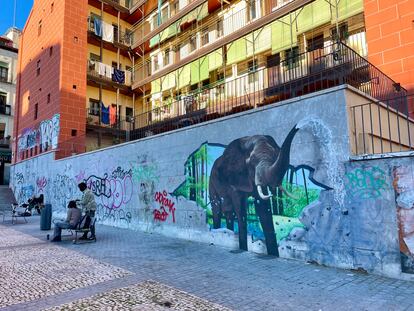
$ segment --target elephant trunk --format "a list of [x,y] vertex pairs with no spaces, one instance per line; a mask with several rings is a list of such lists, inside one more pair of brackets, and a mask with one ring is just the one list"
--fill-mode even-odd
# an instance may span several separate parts
[[276,183],[276,184],[280,184],[289,166],[290,158],[290,154],[291,144],[295,135],[299,129],[296,124],[291,130],[283,143],[278,156],[276,160],[270,167],[268,173],[268,179]]

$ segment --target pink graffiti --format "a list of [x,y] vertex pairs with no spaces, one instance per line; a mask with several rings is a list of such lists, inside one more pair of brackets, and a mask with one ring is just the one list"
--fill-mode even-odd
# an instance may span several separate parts
[[108,196],[101,196],[102,204],[105,208],[116,209],[122,207],[122,205],[129,203],[132,197],[133,191],[133,185],[131,176],[126,176],[122,179],[117,178],[109,179],[105,180],[105,185],[108,190]]
[[43,192],[47,184],[47,179],[44,177],[40,177],[42,178],[37,178],[36,182],[38,190],[38,194],[39,193]]
[[[156,202],[160,204],[160,208],[154,210],[154,220],[166,221],[168,215],[171,214],[173,222],[175,223],[175,210],[174,204],[176,204],[172,201],[173,200],[168,198],[168,194],[165,190],[162,192],[156,192],[154,196],[155,203]],[[168,208],[168,212],[167,212],[165,208]]]
[[85,171],[80,171],[78,175],[75,176],[76,182],[79,183],[84,181],[85,179]]

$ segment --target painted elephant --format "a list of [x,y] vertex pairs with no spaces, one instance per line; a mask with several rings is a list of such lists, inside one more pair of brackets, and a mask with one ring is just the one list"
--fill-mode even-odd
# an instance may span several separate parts
[[221,218],[224,213],[228,229],[234,230],[234,219],[237,215],[239,235],[239,248],[247,251],[247,198],[252,195],[255,199],[256,214],[259,218],[264,233],[268,255],[269,254],[278,256],[278,248],[273,221],[270,200],[276,187],[290,195],[282,186],[282,181],[289,165],[291,143],[299,128],[295,125],[288,134],[280,148],[271,136],[261,135],[242,137],[231,142],[226,148],[224,152],[214,163],[211,171],[209,183],[209,193],[213,216],[213,225],[215,229],[221,228]]

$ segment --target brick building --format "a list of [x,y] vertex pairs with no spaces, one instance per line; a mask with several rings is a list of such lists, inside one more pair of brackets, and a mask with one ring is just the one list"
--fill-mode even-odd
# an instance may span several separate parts
[[[389,10],[385,1],[369,0],[258,0],[244,1],[194,0],[106,0],[72,1],[36,0],[23,32],[19,62],[18,101],[15,126],[15,162],[51,150],[56,151],[58,158],[111,145],[131,139],[136,139],[259,106],[345,83],[350,84],[369,95],[382,100],[407,92],[403,87],[412,88],[413,82],[410,54],[401,60],[397,60],[400,51],[410,51],[413,31],[409,19],[414,10],[408,1],[401,0]],[[397,43],[392,33],[382,51],[378,39],[389,35],[379,31],[377,20],[385,20],[381,15],[388,11],[394,11],[395,29],[400,39]],[[382,74],[362,57],[366,57],[396,79],[382,78]],[[387,49],[399,45],[395,53]],[[401,89],[396,81],[403,83]],[[396,61],[400,66],[392,66]]]

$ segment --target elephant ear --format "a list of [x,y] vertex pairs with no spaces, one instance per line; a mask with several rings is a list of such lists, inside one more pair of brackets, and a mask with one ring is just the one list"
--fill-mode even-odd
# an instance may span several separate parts
[[250,155],[250,151],[245,149],[242,144],[241,139],[238,139],[230,143],[221,157],[221,160],[217,169],[219,170],[220,174],[220,179],[222,183],[232,186],[238,190],[244,192],[249,192],[253,191],[254,187],[254,178],[251,177],[252,172],[250,172],[249,166],[246,162]]

